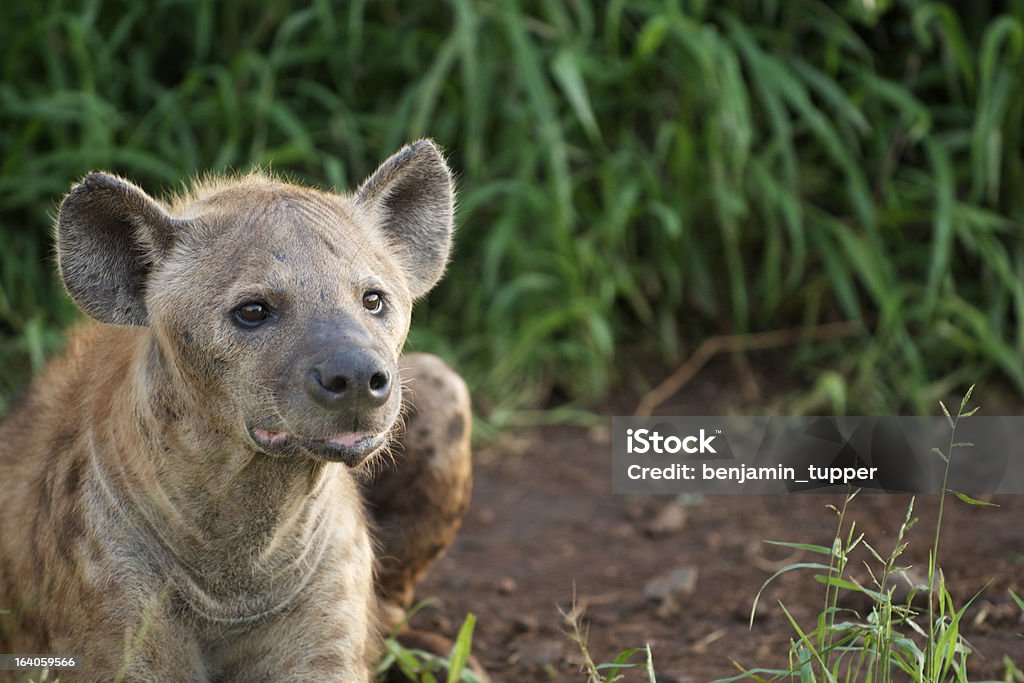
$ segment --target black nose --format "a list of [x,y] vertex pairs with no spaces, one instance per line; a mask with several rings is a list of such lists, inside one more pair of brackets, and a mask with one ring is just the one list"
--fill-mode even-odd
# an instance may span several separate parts
[[336,410],[361,407],[377,407],[386,402],[391,392],[391,374],[378,357],[365,351],[357,350],[345,350],[337,353],[326,361],[312,368],[307,375],[305,384],[308,394],[319,404],[329,409]]

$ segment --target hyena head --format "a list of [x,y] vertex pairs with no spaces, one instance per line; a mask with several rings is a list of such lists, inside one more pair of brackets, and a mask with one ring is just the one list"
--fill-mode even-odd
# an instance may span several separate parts
[[438,149],[429,141],[420,141],[391,156],[351,195],[338,195],[289,184],[259,174],[201,182],[195,190],[165,206],[128,181],[98,172],[85,177],[64,199],[57,223],[57,247],[61,276],[71,296],[86,314],[106,324],[148,326],[152,340],[145,364],[159,366],[181,392],[191,396],[213,431],[266,454],[359,464],[383,445],[400,412],[401,395],[397,361],[408,331],[413,300],[430,290],[443,273],[450,247],[453,207],[453,179]]

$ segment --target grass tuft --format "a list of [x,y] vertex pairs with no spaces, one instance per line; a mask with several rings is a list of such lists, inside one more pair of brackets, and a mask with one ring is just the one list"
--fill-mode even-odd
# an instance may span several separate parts
[[[574,586],[572,604],[569,610],[557,608],[567,629],[566,636],[576,645],[581,657],[581,672],[586,678],[587,683],[613,683],[624,678],[623,671],[635,668],[644,674],[649,683],[656,683],[656,675],[653,662],[653,654],[649,644],[643,647],[631,648],[619,652],[611,662],[597,664],[589,648],[589,626],[584,619],[585,608],[577,604]],[[638,658],[642,659],[639,663],[631,661]]]
[[[974,387],[969,388],[955,414],[939,403],[950,425],[950,441],[946,450],[936,448],[934,453],[946,463],[945,476],[936,517],[926,583],[909,587],[905,598],[897,601],[895,578],[910,570],[899,561],[907,547],[906,533],[917,523],[912,497],[892,550],[884,555],[869,544],[847,513],[858,492],[847,495],[840,508],[832,508],[839,520],[831,548],[814,544],[779,542],[774,544],[816,554],[819,561],[791,563],[768,577],[755,597],[751,611],[751,626],[763,591],[779,576],[793,571],[814,570],[814,580],[825,586],[824,605],[810,629],[800,624],[780,601],[779,605],[794,633],[788,653],[790,666],[785,669],[745,668],[737,663],[738,674],[714,683],[732,683],[743,680],[765,681],[788,680],[828,683],[885,683],[904,680],[919,683],[965,683],[969,681],[968,664],[974,650],[959,630],[965,614],[977,595],[958,606],[949,592],[938,560],[945,499],[948,492],[969,505],[989,505],[946,487],[953,451],[972,446],[956,440],[957,423],[975,414],[978,408],[967,409]],[[852,552],[863,544],[875,564],[865,564],[871,578],[866,586],[847,575]],[[840,595],[861,595],[870,606],[864,617],[852,609],[841,606]],[[1020,671],[1008,657],[1004,661],[1007,681],[1018,680]],[[1024,603],[1011,591],[1012,599],[1024,610]]]

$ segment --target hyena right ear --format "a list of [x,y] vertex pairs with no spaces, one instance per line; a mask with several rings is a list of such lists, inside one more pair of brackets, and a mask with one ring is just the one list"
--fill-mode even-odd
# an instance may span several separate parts
[[442,276],[450,251],[453,225],[454,191],[452,175],[439,149],[432,141],[424,139],[407,146],[387,159],[357,190],[356,201],[377,213],[379,225],[394,255],[407,277],[413,299],[418,298],[431,289]]
[[65,286],[76,304],[88,315],[101,322],[124,325],[146,325],[148,318],[145,303],[146,284],[150,270],[163,256],[173,243],[178,222],[145,192],[130,182],[108,174],[99,172],[90,174],[73,187],[62,203],[56,227],[56,236],[59,270]]

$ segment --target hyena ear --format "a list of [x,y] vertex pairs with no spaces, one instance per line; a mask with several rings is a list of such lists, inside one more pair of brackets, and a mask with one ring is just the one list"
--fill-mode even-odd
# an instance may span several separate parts
[[111,175],[99,172],[90,174],[74,186],[62,202],[56,228],[57,251],[60,274],[71,297],[85,313],[101,322],[124,325],[146,325],[148,318],[145,303],[146,286],[149,272],[172,244],[178,221],[170,217],[160,205],[134,184]]
[[404,148],[385,161],[357,190],[356,201],[376,215],[393,254],[405,272],[414,298],[424,295],[437,283],[444,271],[450,251],[454,208],[454,185],[452,175],[438,147],[431,140],[420,140]]

